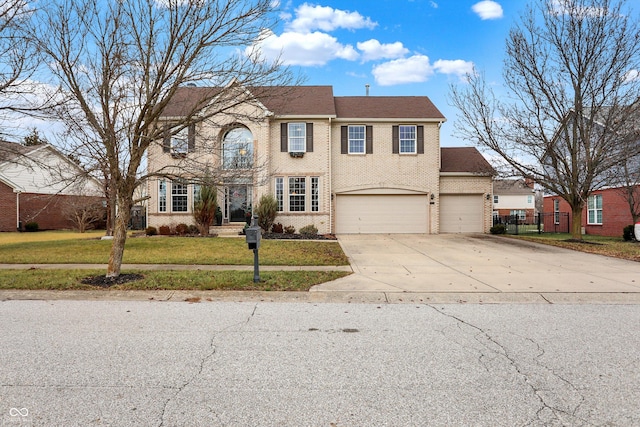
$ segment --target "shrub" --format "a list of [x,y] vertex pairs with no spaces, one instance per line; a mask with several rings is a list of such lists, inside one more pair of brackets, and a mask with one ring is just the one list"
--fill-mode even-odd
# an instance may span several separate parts
[[199,228],[195,225],[192,224],[188,226],[188,233],[194,235],[198,234],[199,232]]
[[299,233],[304,236],[309,237],[313,236],[317,236],[318,232],[318,230],[316,226],[312,224],[302,227],[299,231]]
[[167,225],[163,225],[159,227],[159,234],[162,235],[169,235],[171,234],[171,230],[169,226]]
[[263,230],[267,231],[271,229],[274,223],[277,213],[277,209],[278,205],[277,201],[273,195],[268,194],[262,196],[259,201],[258,205],[255,210],[255,214],[258,215],[258,224]]
[[284,227],[284,232],[287,234],[294,234],[296,230],[294,226],[289,225],[289,226]]
[[179,223],[181,224],[176,225],[175,232],[179,235],[186,235],[189,231],[189,227],[188,225],[184,223]]
[[284,229],[283,230],[283,225],[280,223],[275,223],[277,224],[273,224],[271,231],[274,233],[283,233]]
[[193,216],[199,231],[201,235],[205,236],[209,234],[209,229],[215,219],[218,210],[217,201],[217,187],[210,185],[202,185],[193,206]]
[[[623,239],[626,241],[632,241],[634,238],[634,225],[629,225],[624,227],[623,232]],[[636,236],[636,240],[639,236]]]
[[25,231],[30,232],[35,232],[39,230],[39,226],[37,222],[33,221],[31,222],[27,222],[24,227]]
[[145,234],[148,236],[153,236],[158,234],[158,231],[156,227],[150,226],[145,229]]
[[490,233],[493,234],[505,234],[506,232],[506,228],[504,224],[496,224],[490,228]]

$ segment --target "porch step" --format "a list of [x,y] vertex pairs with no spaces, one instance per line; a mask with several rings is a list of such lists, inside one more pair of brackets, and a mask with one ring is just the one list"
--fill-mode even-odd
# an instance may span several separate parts
[[239,224],[233,223],[235,224],[226,224],[219,226],[214,226],[210,227],[210,234],[216,234],[220,237],[244,237],[240,234],[244,228],[244,224]]

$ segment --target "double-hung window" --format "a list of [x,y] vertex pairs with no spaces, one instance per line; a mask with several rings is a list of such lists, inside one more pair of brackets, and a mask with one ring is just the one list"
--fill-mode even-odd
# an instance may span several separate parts
[[188,153],[189,146],[188,141],[188,127],[180,131],[176,134],[171,137],[171,152],[174,154],[184,154]]
[[417,152],[416,133],[416,125],[399,125],[399,150],[400,154],[414,154]]
[[560,203],[559,199],[555,199],[553,200],[554,212],[554,223],[556,224],[560,224],[560,206],[559,208]]
[[172,212],[187,212],[187,203],[188,195],[187,184],[178,181],[176,182],[172,182]]
[[364,125],[349,125],[348,128],[348,154],[365,154],[365,141],[366,129]]
[[306,123],[288,123],[288,151],[293,153],[300,152],[304,153],[306,150]]
[[306,177],[289,177],[289,211],[294,212],[305,211],[306,197]]
[[602,210],[602,195],[593,195],[589,197],[587,202],[588,208],[588,224],[593,225],[602,225],[603,221]]

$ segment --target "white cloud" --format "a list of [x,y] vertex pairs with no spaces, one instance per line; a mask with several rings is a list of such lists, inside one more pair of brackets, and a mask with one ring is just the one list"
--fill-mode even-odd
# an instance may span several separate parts
[[626,83],[628,83],[640,80],[640,71],[635,69],[631,70],[624,75],[623,80]]
[[264,39],[256,45],[247,49],[246,54],[253,54],[257,48],[262,58],[272,61],[278,58],[286,65],[317,66],[321,66],[334,59],[356,60],[359,56],[358,52],[350,45],[344,45],[338,42],[336,38],[322,32],[304,33],[286,32],[278,36],[269,30]]
[[477,3],[472,6],[472,10],[483,20],[498,19],[503,17],[503,10],[500,4],[494,1],[490,0],[484,0]]
[[434,1],[430,1],[431,8],[432,6],[435,10],[436,9],[439,7],[437,3]]
[[317,29],[328,32],[341,28],[352,30],[364,28],[372,29],[376,27],[378,23],[371,21],[369,17],[364,17],[357,12],[352,12],[335,9],[327,6],[312,5],[305,2],[295,10],[295,19],[286,25],[288,31],[303,33],[308,33]]
[[461,60],[436,60],[433,66],[436,71],[440,73],[447,74],[452,74],[457,76],[461,79],[465,79],[466,75],[470,74],[474,72],[474,66],[473,62]]
[[427,56],[421,55],[415,55],[408,58],[399,59],[387,62],[374,67],[372,71],[377,84],[384,86],[388,86],[409,83],[418,83],[426,81],[432,75],[434,71]]
[[400,58],[409,53],[409,50],[405,48],[401,42],[397,42],[389,44],[382,44],[377,40],[371,39],[367,41],[357,43],[357,48],[363,52],[362,59],[364,61],[383,59],[391,59]]

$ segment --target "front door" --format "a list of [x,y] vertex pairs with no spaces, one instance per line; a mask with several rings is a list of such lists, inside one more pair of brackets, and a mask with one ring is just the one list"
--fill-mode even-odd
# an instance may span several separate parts
[[251,187],[246,185],[231,185],[227,187],[226,196],[226,204],[229,222],[246,222],[246,213],[251,213]]

